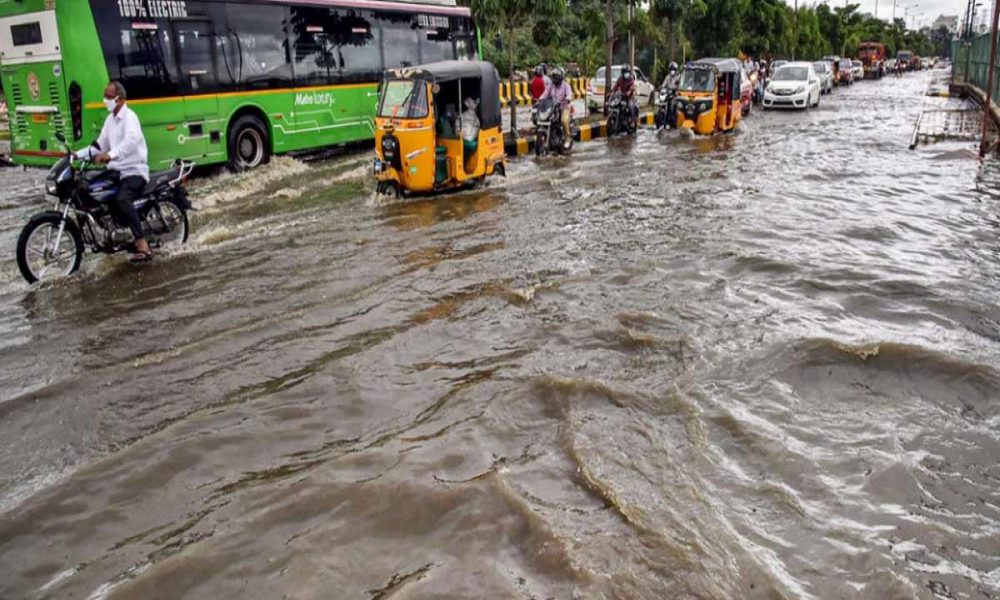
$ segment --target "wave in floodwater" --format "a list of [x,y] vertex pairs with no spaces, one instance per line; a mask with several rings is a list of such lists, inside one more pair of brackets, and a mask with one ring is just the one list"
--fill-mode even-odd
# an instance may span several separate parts
[[[998,596],[1000,331],[996,164],[974,160],[974,143],[945,142],[908,151],[909,133],[922,107],[958,107],[957,100],[922,96],[938,72],[857,84],[824,97],[819,111],[753,113],[736,135],[702,139],[643,130],[633,137],[578,144],[569,157],[511,159],[508,178],[440,197],[376,198],[367,154],[309,163],[278,157],[260,171],[195,180],[191,241],[139,269],[115,258],[88,257],[83,273],[62,283],[29,288],[0,270],[0,597],[116,599],[155,597],[321,598],[335,588],[342,597],[737,598],[892,598],[930,600]],[[10,245],[41,199],[28,194],[1,200],[0,244]]]

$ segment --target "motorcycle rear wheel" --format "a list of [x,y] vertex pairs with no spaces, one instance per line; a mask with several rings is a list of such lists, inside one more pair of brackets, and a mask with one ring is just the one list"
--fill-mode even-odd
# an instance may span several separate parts
[[31,284],[46,278],[66,277],[78,270],[84,251],[82,235],[74,222],[66,219],[62,235],[56,247],[56,239],[63,216],[56,212],[45,212],[33,216],[22,230],[16,246],[16,257],[19,270],[26,281]]
[[158,247],[162,247],[174,244],[182,244],[187,241],[189,234],[189,223],[186,212],[178,203],[170,199],[158,201],[156,206],[151,207],[145,218],[146,223],[151,235],[151,242],[155,243]]

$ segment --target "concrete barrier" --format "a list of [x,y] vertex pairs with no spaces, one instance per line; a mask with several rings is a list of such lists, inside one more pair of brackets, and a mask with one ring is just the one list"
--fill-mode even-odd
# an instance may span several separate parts
[[[503,80],[500,84],[499,96],[501,107],[509,107],[511,103],[521,106],[531,105],[532,101],[529,82],[511,82],[508,80]],[[570,86],[573,95],[573,99],[586,99],[589,82],[588,78],[568,78],[566,81]]]
[[501,81],[499,88],[499,96],[501,107],[509,107],[511,100],[511,91],[510,87],[511,85],[509,81]]
[[[521,137],[513,138],[509,132],[505,132],[505,150],[508,156],[521,156],[534,152],[534,137],[525,131]],[[581,142],[591,141],[598,138],[607,137],[607,123],[606,118],[594,121],[576,124],[578,132],[574,137],[574,141]],[[639,115],[639,125],[652,126],[654,122],[654,112],[646,111]]]

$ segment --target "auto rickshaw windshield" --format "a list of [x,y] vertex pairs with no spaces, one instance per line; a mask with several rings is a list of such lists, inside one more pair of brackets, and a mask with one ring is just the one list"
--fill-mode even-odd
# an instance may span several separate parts
[[394,80],[386,82],[382,94],[382,101],[379,110],[379,117],[398,118],[424,118],[428,116],[428,105],[426,93],[426,83],[420,80]]
[[715,90],[715,76],[713,71],[708,69],[685,69],[682,76],[679,88],[681,91],[696,92],[711,92]]

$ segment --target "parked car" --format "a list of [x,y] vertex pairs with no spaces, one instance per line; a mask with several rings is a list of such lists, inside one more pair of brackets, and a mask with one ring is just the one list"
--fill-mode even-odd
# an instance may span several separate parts
[[851,60],[853,77],[855,81],[864,80],[864,68],[863,64],[860,60],[855,59]]
[[839,73],[840,75],[838,85],[853,85],[855,72],[854,72],[852,60],[845,58],[839,60],[838,67]]
[[[592,110],[602,109],[604,104],[605,86],[605,67],[600,67],[590,82],[587,93],[587,106]],[[636,100],[640,107],[650,105],[655,98],[655,87],[642,72],[638,67],[633,67],[636,78]],[[613,65],[612,70],[612,86],[617,81],[621,74],[624,65]]]
[[773,74],[765,91],[762,105],[765,110],[773,108],[796,108],[804,110],[819,105],[822,92],[821,78],[816,72],[814,64],[806,62],[790,62],[779,67]]
[[826,59],[813,63],[814,72],[820,78],[820,85],[822,93],[830,93],[833,91],[834,83],[832,66]]

